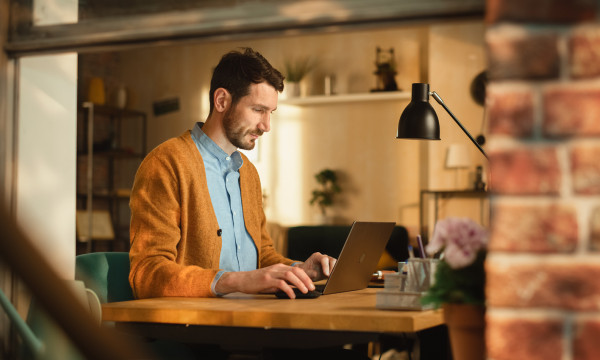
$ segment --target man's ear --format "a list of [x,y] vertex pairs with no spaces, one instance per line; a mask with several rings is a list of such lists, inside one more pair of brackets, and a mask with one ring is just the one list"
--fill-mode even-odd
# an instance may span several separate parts
[[231,95],[226,89],[222,88],[219,88],[215,90],[214,95],[214,107],[216,111],[221,112],[225,112],[232,102]]

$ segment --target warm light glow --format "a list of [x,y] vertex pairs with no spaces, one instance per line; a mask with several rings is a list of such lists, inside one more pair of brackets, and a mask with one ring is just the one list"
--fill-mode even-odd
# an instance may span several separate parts
[[280,8],[280,13],[285,16],[299,20],[306,21],[321,17],[325,14],[334,18],[343,19],[349,17],[350,15],[349,11],[342,6],[333,2],[321,1],[310,4],[312,5],[307,9],[307,4],[303,2],[297,3],[292,3],[288,5],[282,5]]
[[199,112],[201,121],[203,121],[208,117],[210,109],[210,95],[209,97],[210,90],[209,86],[202,86],[200,93],[198,96],[200,96],[200,103],[199,101],[200,107]]
[[294,224],[303,223],[302,210],[306,201],[306,194],[302,193],[304,178],[306,177],[301,166],[303,162],[303,155],[302,140],[304,136],[304,126],[299,108],[280,104],[272,119],[271,131],[268,135],[273,145],[271,152],[271,173],[266,175],[272,180],[271,187],[271,203],[274,217],[270,220],[284,224]]

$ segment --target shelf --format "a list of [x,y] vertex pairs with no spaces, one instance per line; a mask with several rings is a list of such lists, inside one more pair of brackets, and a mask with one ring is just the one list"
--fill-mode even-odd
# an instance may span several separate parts
[[[481,203],[490,197],[490,193],[486,190],[464,189],[462,190],[421,190],[419,204],[419,214],[420,232],[426,242],[427,242],[430,237],[430,232],[434,227],[438,220],[438,210],[439,206],[438,203],[439,199],[458,198],[479,198]],[[425,204],[429,202],[429,196],[433,196],[433,226],[429,226],[428,221],[430,217],[428,214],[430,210]],[[481,205],[481,221],[483,224],[483,205]]]
[[[90,217],[88,221],[94,226],[94,219],[90,215],[94,211],[101,209],[109,213],[111,226],[115,232],[110,246],[111,250],[116,247],[127,250],[129,246],[128,231],[120,231],[129,227],[129,220],[130,216],[128,207],[124,206],[129,200],[132,191],[129,185],[125,188],[115,187],[116,183],[122,184],[133,183],[133,165],[138,166],[146,154],[147,117],[145,113],[137,110],[129,109],[121,109],[108,106],[95,105],[90,108],[85,108],[81,105],[80,110],[82,116],[78,119],[82,124],[80,134],[82,138],[78,145],[77,191],[76,196],[78,210]],[[95,251],[93,241],[88,241],[85,252]],[[88,166],[92,162],[93,173],[88,173]],[[137,123],[123,127],[124,121]],[[87,152],[90,144],[93,152]]]
[[[94,113],[99,115],[114,116],[118,116],[124,119],[134,117],[140,116],[145,117],[146,115],[144,112],[136,110],[124,108],[118,108],[105,105],[100,105],[94,104]],[[87,111],[87,109],[82,106],[79,111]]]
[[[131,191],[130,189],[117,189],[112,191],[106,190],[94,190],[92,194],[94,196],[92,197],[101,198],[114,198],[127,199],[130,197]],[[78,192],[77,197],[81,198],[85,198],[87,195],[87,193]]]
[[384,101],[399,100],[410,100],[411,96],[411,92],[401,91],[395,91],[393,92],[384,92],[362,93],[335,95],[321,95],[284,99],[280,99],[279,103],[286,105],[295,105],[299,106],[306,105],[331,104],[337,103],[358,102]]
[[[146,155],[142,153],[125,150],[94,150],[93,156],[104,157],[109,157],[117,159],[143,159]],[[83,158],[89,154],[86,152],[81,152],[76,155]]]
[[477,196],[482,197],[489,196],[488,192],[484,190],[464,189],[466,190],[421,190],[421,193],[426,194],[432,194],[438,196],[444,197],[459,196]]

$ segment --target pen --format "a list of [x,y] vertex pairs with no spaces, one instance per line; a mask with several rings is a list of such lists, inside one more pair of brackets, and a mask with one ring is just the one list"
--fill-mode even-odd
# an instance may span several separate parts
[[406,262],[399,262],[398,265],[398,273],[401,274],[406,273],[406,268],[405,270]]
[[421,256],[421,258],[426,258],[425,252],[423,244],[421,235],[417,235],[417,239]]

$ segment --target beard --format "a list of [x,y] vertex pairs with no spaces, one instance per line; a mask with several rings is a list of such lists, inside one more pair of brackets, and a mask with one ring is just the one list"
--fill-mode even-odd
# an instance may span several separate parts
[[233,105],[224,115],[223,124],[226,136],[231,143],[238,148],[245,150],[252,150],[256,144],[256,139],[252,138],[246,139],[247,135],[256,135],[261,136],[264,132],[257,128],[253,130],[245,128],[241,124],[241,120],[235,116]]

